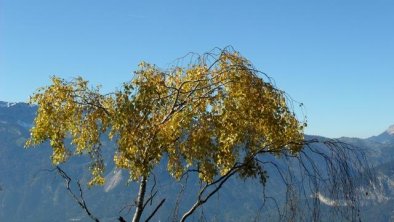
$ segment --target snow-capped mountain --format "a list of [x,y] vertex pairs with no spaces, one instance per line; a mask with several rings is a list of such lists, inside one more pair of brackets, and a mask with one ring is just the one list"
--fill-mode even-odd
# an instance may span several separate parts
[[379,135],[377,136],[370,137],[369,140],[385,144],[393,143],[394,141],[394,125],[391,125],[389,128]]
[[392,125],[386,130],[386,134],[387,133],[390,135],[394,135],[394,125]]

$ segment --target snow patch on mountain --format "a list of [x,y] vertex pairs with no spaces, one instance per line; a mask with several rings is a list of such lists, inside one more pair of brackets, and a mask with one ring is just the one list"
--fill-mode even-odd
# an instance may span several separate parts
[[347,205],[346,201],[342,200],[334,200],[325,196],[322,194],[318,192],[316,195],[317,199],[322,203],[328,206],[335,207],[343,206],[347,206],[348,204]]
[[122,179],[122,173],[120,169],[116,169],[113,173],[111,173],[105,177],[106,181],[106,182],[104,186],[104,191],[107,192],[108,192],[115,188],[119,183]]
[[394,135],[394,125],[391,125],[386,131],[388,134],[393,135]]
[[0,107],[4,108],[8,108],[17,104],[17,103],[10,102],[6,102],[0,101]]

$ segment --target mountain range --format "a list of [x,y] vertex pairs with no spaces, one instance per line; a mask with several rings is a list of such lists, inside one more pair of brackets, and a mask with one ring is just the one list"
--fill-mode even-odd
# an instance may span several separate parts
[[[24,144],[29,135],[29,131],[35,115],[36,107],[23,103],[0,102],[0,221],[88,221],[87,216],[72,198],[66,188],[64,179],[57,174],[50,162],[51,149],[48,142],[37,148],[25,149]],[[394,124],[379,135],[364,139],[343,137],[338,139],[364,150],[367,158],[378,181],[377,196],[373,198],[363,207],[361,213],[363,221],[394,221]],[[238,178],[234,178],[225,185],[219,195],[208,202],[201,212],[191,220],[200,221],[203,215],[209,221],[244,221],[261,220],[260,211],[264,211],[268,216],[273,209],[268,207],[262,208],[262,189],[257,181],[244,181]],[[104,156],[108,161],[105,186],[88,188],[83,186],[84,197],[90,208],[101,221],[116,221],[120,215],[130,219],[131,214],[129,210],[137,191],[137,185],[128,181],[128,176],[126,172],[115,168],[113,162],[109,159],[114,150],[114,144],[110,141],[104,139]],[[166,173],[165,166],[155,170],[156,186],[159,192],[153,204],[158,203],[166,194],[170,194],[163,206],[155,217],[154,221],[171,221],[178,216],[177,211],[183,211],[192,204],[195,197],[192,193],[183,194],[182,203],[176,208],[176,204],[182,184],[177,183]],[[78,156],[69,163],[60,166],[72,177],[71,189],[78,191],[77,181],[84,185],[89,179],[86,157]],[[197,181],[190,178],[186,192],[197,188]],[[275,178],[268,178],[272,196],[279,191],[271,190],[275,185]],[[266,215],[263,220],[268,220]]]

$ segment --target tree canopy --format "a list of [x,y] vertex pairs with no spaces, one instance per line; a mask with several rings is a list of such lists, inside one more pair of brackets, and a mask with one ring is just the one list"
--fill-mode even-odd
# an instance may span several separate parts
[[38,104],[38,110],[31,133],[31,137],[27,145],[36,145],[49,139],[53,149],[52,162],[57,165],[67,160],[71,153],[70,149],[65,144],[64,139],[69,136],[76,148],[74,154],[87,154],[92,158],[91,171],[93,176],[90,184],[104,184],[104,167],[100,153],[100,134],[109,131],[109,138],[116,140],[117,150],[114,160],[118,168],[127,169],[130,173],[130,178],[136,180],[142,176],[148,176],[154,166],[161,160],[164,155],[168,156],[168,171],[177,179],[191,166],[199,166],[200,178],[207,182],[211,181],[216,174],[224,175],[236,162],[266,150],[288,149],[296,153],[301,147],[298,142],[303,141],[303,126],[287,106],[284,93],[273,86],[269,81],[265,81],[253,67],[250,62],[236,52],[223,51],[212,64],[201,58],[197,62],[186,67],[177,66],[167,71],[163,71],[153,65],[142,62],[131,81],[124,83],[122,89],[110,94],[101,95],[98,88],[89,88],[87,81],[79,77],[71,81],[67,81],[58,77],[52,77],[52,85],[39,89],[31,98],[32,103]]
[[[32,96],[30,102],[39,106],[30,137],[25,146],[34,146],[49,140],[53,149],[52,162],[57,165],[66,161],[73,155],[87,155],[91,158],[90,169],[92,175],[89,185],[104,184],[104,163],[101,155],[102,151],[101,138],[102,134],[108,135],[117,145],[113,159],[117,167],[128,170],[131,180],[146,181],[155,166],[166,156],[168,171],[177,180],[190,168],[197,169],[200,180],[209,183],[217,176],[224,176],[237,166],[239,175],[243,177],[255,177],[263,173],[259,164],[255,163],[255,156],[265,152],[281,154],[284,149],[297,154],[302,148],[304,122],[299,121],[288,105],[285,92],[277,89],[266,75],[255,69],[251,63],[237,52],[226,49],[217,54],[211,53],[205,54],[186,66],[175,66],[167,70],[162,70],[154,65],[145,62],[141,62],[131,81],[124,83],[121,88],[112,93],[102,94],[99,87],[90,87],[88,82],[80,77],[70,81],[53,76],[51,85],[41,88]],[[73,146],[66,145],[69,138]]]

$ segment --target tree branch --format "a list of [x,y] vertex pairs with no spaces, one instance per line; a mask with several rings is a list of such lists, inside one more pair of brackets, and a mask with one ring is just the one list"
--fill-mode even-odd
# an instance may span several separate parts
[[155,209],[145,221],[146,222],[148,222],[156,213],[163,204],[164,203],[166,199],[163,199],[158,205]]
[[79,181],[77,181],[77,185],[79,189],[79,198],[72,190],[70,184],[72,180],[67,174],[67,173],[58,166],[56,166],[56,169],[58,173],[65,181],[66,188],[69,192],[72,197],[80,206],[94,222],[99,222],[99,219],[92,214],[88,208],[85,200],[83,196],[83,191],[81,185]]

